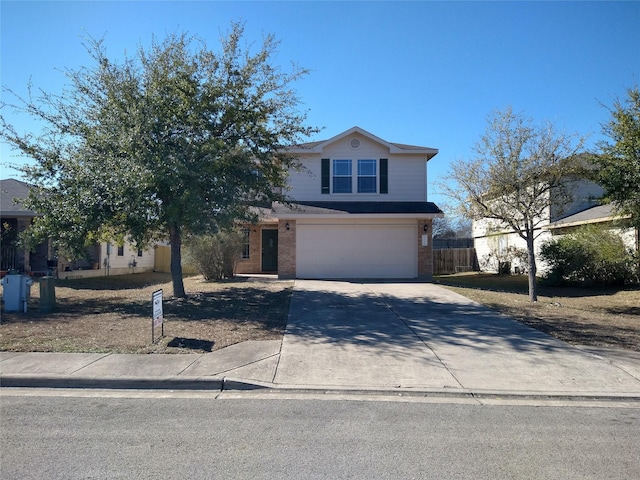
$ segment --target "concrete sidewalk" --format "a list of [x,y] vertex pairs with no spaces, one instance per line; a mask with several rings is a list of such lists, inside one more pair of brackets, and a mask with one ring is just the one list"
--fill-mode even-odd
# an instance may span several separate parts
[[413,283],[376,283],[305,281],[298,280],[293,294],[287,328],[283,340],[246,342],[207,354],[151,354],[147,355],[32,353],[0,352],[0,385],[28,387],[207,389],[269,388],[282,390],[418,392],[448,395],[494,395],[617,398],[640,401],[640,353],[613,349],[576,348],[483,307],[463,297],[433,284]]
[[0,352],[0,386],[34,387],[105,388],[120,388],[205,389],[218,390],[222,389],[225,378],[232,377],[242,380],[238,384],[246,383],[246,388],[272,383],[280,354],[281,340],[267,341],[248,341],[209,353],[195,354],[127,354],[93,353],[26,353]]

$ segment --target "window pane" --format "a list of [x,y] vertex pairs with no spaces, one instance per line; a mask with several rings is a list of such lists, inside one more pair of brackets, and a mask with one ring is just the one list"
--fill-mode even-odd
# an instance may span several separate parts
[[352,180],[351,175],[347,177],[334,177],[333,186],[333,193],[352,193]]
[[333,193],[352,193],[352,164],[351,160],[333,160]]
[[243,234],[243,247],[241,257],[243,259],[249,259],[250,257],[250,230],[249,228],[245,228],[242,230]]
[[376,177],[358,177],[358,193],[376,193]]
[[358,176],[376,176],[376,160],[358,160]]
[[358,193],[376,193],[377,189],[376,164],[376,160],[358,160]]
[[351,160],[334,160],[333,164],[334,170],[332,174],[342,176],[351,176],[352,173],[351,168]]

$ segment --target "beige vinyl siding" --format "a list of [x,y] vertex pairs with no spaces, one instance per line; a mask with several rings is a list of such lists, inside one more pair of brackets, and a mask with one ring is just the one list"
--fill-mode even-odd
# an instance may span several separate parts
[[[288,194],[296,200],[303,201],[425,201],[427,193],[426,165],[425,156],[417,154],[405,155],[394,155],[389,153],[389,149],[362,136],[354,135],[326,147],[323,152],[298,156],[304,168],[301,172],[292,172],[289,179],[289,187]],[[349,159],[353,160],[354,193],[346,194],[321,194],[321,158],[336,159]],[[357,159],[373,159],[377,161],[377,168],[378,186],[380,175],[380,166],[379,161],[382,157],[388,159],[388,194],[382,194],[378,192],[374,194],[362,194],[356,193]],[[361,147],[353,150],[349,145],[349,140],[355,137],[361,139]]]
[[135,261],[137,269],[144,270],[150,270],[154,268],[155,254],[154,247],[143,251],[141,257],[138,256],[138,250],[133,246],[129,244],[124,245],[123,253],[122,257],[117,255],[118,250],[118,246],[114,244],[111,245],[110,255],[107,255],[107,246],[104,242],[101,247],[100,257],[104,264],[104,259],[109,258],[109,264],[111,268],[126,268],[130,267],[131,262]]
[[285,193],[296,200],[328,200],[329,195],[321,195],[321,158],[319,154],[311,155],[299,156],[298,159],[303,166],[303,169],[299,171],[291,171],[289,175],[288,184],[288,188]]

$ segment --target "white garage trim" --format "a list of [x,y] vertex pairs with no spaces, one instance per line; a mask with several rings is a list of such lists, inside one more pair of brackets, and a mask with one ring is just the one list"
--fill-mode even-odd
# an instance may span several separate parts
[[417,252],[418,248],[417,223],[369,223],[347,224],[337,222],[333,223],[298,224],[296,236],[296,277],[301,278],[416,278],[418,271]]

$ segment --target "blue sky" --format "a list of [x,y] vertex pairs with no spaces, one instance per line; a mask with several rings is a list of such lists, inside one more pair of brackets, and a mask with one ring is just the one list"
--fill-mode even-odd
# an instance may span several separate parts
[[[59,92],[66,81],[59,69],[91,64],[82,43],[82,36],[104,37],[109,56],[120,57],[126,49],[132,55],[139,45],[149,45],[152,36],[184,31],[204,38],[212,49],[234,20],[245,22],[246,40],[261,43],[264,34],[272,33],[281,41],[276,62],[286,69],[292,61],[311,70],[311,74],[295,86],[309,113],[308,123],[325,129],[310,141],[329,138],[355,125],[389,141],[439,148],[440,152],[429,164],[430,185],[445,175],[453,161],[473,156],[473,146],[485,130],[488,113],[509,106],[538,120],[553,120],[563,130],[589,136],[590,147],[600,138],[600,125],[610,117],[606,107],[617,97],[624,98],[627,88],[640,83],[640,2],[363,2],[135,1],[1,1],[1,84],[23,93],[28,80],[47,91]],[[23,161],[2,144],[2,178],[18,175],[5,164]],[[8,115],[25,132],[35,127],[24,119]],[[434,186],[430,186],[429,201],[442,201]]]

